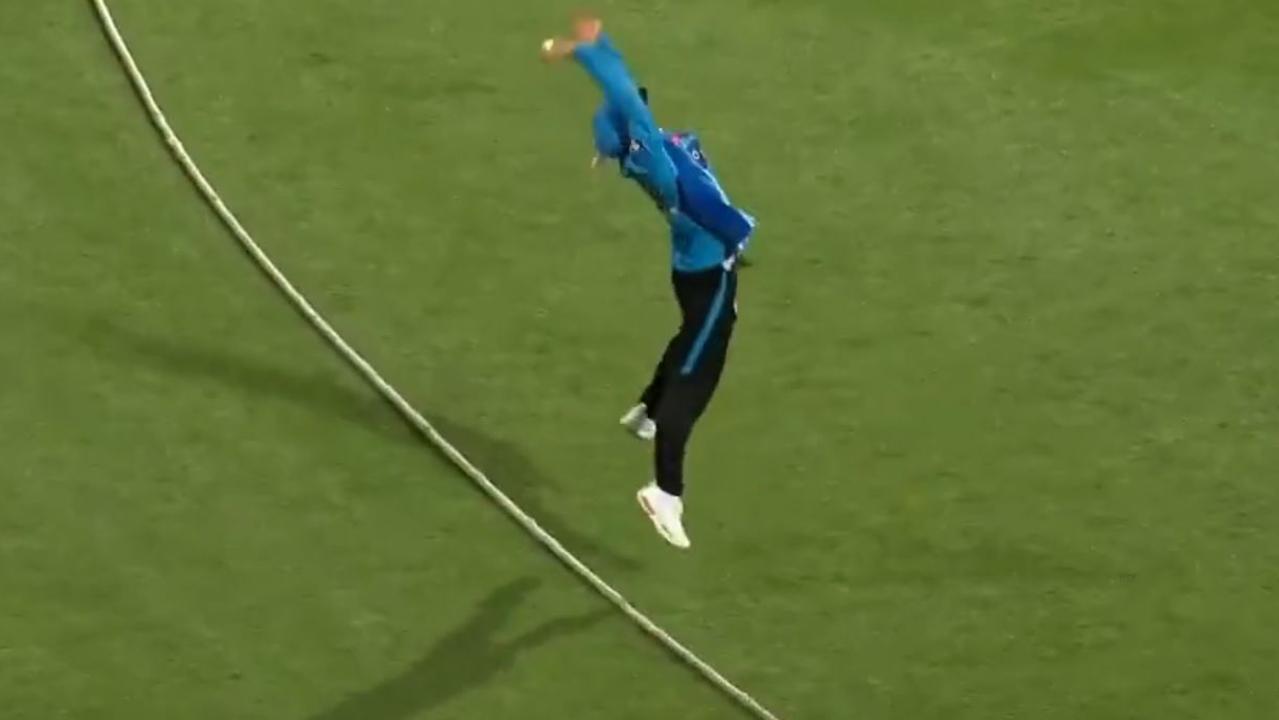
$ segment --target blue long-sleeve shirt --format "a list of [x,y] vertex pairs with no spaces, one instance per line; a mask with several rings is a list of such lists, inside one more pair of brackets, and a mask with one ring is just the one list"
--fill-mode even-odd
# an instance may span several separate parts
[[623,175],[636,181],[656,204],[670,224],[673,268],[681,272],[698,272],[720,265],[741,250],[754,227],[754,219],[732,206],[706,161],[695,136],[688,134],[667,135],[658,126],[618,51],[606,36],[601,36],[595,43],[578,45],[574,56],[603,91],[605,102],[592,120],[597,150],[603,155],[619,159]]

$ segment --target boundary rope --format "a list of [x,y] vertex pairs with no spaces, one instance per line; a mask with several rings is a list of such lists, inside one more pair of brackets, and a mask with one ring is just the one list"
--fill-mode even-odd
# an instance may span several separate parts
[[224,202],[184,147],[155,98],[146,79],[121,33],[105,0],[91,0],[101,26],[155,127],[160,133],[173,156],[210,206],[252,259],[300,313],[354,369],[389,402],[427,440],[435,446],[460,470],[541,545],[648,634],[683,662],[702,675],[724,694],[761,720],[779,720],[776,716],[746,692],[739,688],[632,605],[626,598],[568,550],[504,493],[444,437],[331,326],[265,253]]

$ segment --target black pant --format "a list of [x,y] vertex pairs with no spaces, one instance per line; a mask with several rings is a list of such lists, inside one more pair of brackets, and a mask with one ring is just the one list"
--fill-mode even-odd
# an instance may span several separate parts
[[655,451],[656,480],[659,487],[669,494],[681,496],[684,489],[683,464],[686,447],[694,425],[709,404],[722,374],[736,317],[737,273],[717,267],[712,270],[693,273],[673,272],[672,279],[682,318],[679,331],[669,342],[650,383],[641,396],[649,415],[657,424]]

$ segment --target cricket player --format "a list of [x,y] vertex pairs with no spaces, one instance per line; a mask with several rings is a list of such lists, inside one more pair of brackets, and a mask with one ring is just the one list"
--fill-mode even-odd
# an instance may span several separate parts
[[669,224],[672,249],[672,281],[682,318],[679,330],[670,341],[638,403],[620,422],[639,438],[655,440],[655,481],[639,490],[636,497],[663,539],[681,550],[692,546],[683,525],[684,457],[693,426],[706,409],[720,380],[736,318],[737,264],[755,227],[754,218],[733,206],[718,181],[695,134],[684,132],[667,132],[658,127],[647,104],[647,91],[638,86],[597,18],[581,17],[574,22],[574,38],[546,40],[542,54],[548,62],[571,58],[577,61],[602,90],[605,100],[592,119],[597,162],[601,157],[617,160],[622,176],[637,182]]

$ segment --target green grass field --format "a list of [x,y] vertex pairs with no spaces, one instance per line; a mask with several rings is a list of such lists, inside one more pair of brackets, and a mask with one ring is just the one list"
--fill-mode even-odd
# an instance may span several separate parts
[[[120,24],[187,146],[258,239],[338,328],[500,485],[648,613],[787,720],[1274,720],[1279,711],[1279,202],[1279,6],[1267,0],[977,0],[604,0],[598,4],[669,125],[700,129],[733,196],[762,219],[753,268],[744,271],[736,345],[721,392],[693,440],[688,555],[666,549],[632,504],[650,455],[615,427],[675,323],[661,218],[611,171],[591,172],[587,118],[597,96],[580,71],[537,63],[538,41],[563,27],[573,2],[113,0]],[[575,580],[423,442],[313,334],[244,257],[165,153],[84,1],[0,2],[0,629],[0,716],[6,720],[356,720],[725,719],[746,717]]]

